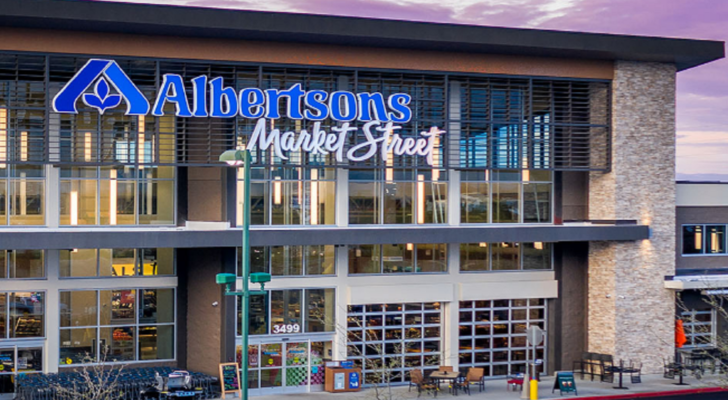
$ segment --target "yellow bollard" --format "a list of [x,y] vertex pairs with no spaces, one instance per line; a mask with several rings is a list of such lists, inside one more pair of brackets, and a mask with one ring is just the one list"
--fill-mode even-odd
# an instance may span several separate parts
[[534,379],[530,381],[530,400],[538,400],[538,381]]

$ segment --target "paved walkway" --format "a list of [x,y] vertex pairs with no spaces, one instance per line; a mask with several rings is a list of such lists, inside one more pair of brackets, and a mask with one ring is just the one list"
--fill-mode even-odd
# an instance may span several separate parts
[[[632,394],[644,394],[652,392],[676,392],[675,396],[680,395],[679,391],[712,388],[722,385],[718,379],[709,377],[699,381],[692,377],[687,377],[683,380],[690,386],[683,386],[673,385],[678,381],[666,379],[661,375],[643,375],[641,384],[631,384],[628,376],[625,376],[624,385],[630,388],[626,390],[612,389],[617,383],[609,383],[593,382],[588,379],[582,380],[577,377],[576,381],[578,396],[572,394],[561,397],[557,389],[552,395],[552,388],[554,381],[554,376],[544,377],[539,385],[539,399],[566,399],[611,396],[618,396]],[[367,389],[356,393],[311,393],[299,394],[256,396],[256,400],[304,399],[309,400],[354,400],[377,399],[373,389]],[[463,397],[474,400],[520,400],[520,392],[506,391],[506,380],[486,381],[486,390],[480,394],[475,387],[471,396],[461,393],[457,398],[463,399]],[[393,388],[392,400],[417,399],[416,391],[408,392],[407,386]],[[449,399],[454,398],[445,387],[438,394],[437,399]],[[420,399],[430,399],[433,397],[423,393]],[[234,395],[228,395],[227,399],[234,399]],[[728,386],[728,382],[722,382],[723,386]],[[381,399],[389,399],[382,395]]]

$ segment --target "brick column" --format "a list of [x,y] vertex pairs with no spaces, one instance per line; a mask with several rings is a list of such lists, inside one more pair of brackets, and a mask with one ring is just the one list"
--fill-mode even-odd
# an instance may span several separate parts
[[675,273],[675,66],[670,64],[630,62],[617,61],[615,65],[612,100],[612,170],[608,173],[591,173],[589,193],[589,219],[631,219],[650,226],[651,239],[634,242],[591,242],[589,250],[588,317],[588,351],[612,354],[618,359],[640,359],[644,364],[643,373],[660,372],[663,357],[674,353],[674,294],[664,287],[664,277]]

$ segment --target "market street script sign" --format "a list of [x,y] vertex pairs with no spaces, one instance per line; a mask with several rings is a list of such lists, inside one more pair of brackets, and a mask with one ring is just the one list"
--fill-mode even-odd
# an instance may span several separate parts
[[[437,138],[445,132],[433,126],[429,130],[420,132],[419,137],[402,137],[396,132],[412,119],[411,96],[405,93],[390,94],[387,98],[381,93],[354,93],[346,91],[303,90],[299,82],[285,90],[274,89],[244,88],[239,91],[224,84],[222,76],[211,79],[204,75],[192,79],[187,84],[179,74],[165,74],[153,106],[114,60],[90,59],[53,99],[53,110],[58,113],[76,114],[78,100],[102,114],[121,105],[122,99],[126,104],[126,115],[144,115],[164,116],[166,104],[175,105],[174,116],[188,118],[232,118],[237,116],[257,120],[246,148],[272,149],[279,158],[288,159],[288,153],[300,151],[313,154],[334,154],[339,163],[345,158],[353,162],[365,161],[380,152],[383,162],[393,155],[423,156],[431,166]],[[282,132],[266,122],[282,118],[279,105],[285,101],[287,119],[314,121],[311,131],[306,130]],[[357,133],[359,128],[350,126],[353,121],[364,122],[361,128],[365,141],[352,145],[345,153],[345,145],[348,135]],[[330,132],[321,129],[321,122],[328,119],[340,122],[339,126],[332,127]],[[192,86],[192,100],[186,96],[186,85]],[[93,84],[93,93],[88,92]]]

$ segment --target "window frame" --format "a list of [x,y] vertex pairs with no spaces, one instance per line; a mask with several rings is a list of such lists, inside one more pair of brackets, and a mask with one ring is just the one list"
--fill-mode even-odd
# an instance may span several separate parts
[[[71,331],[75,329],[94,329],[96,337],[95,342],[95,355],[92,362],[85,365],[99,365],[101,345],[101,329],[113,329],[117,327],[131,327],[135,335],[134,340],[134,360],[115,361],[107,359],[102,364],[126,364],[172,362],[177,361],[178,355],[179,320],[178,315],[179,310],[178,287],[155,286],[153,287],[91,288],[83,288],[63,289],[59,290],[59,319],[58,340],[59,359],[62,345],[61,334],[65,331]],[[96,293],[96,325],[74,326],[61,326],[60,294],[67,292],[84,292],[92,291]],[[135,290],[134,323],[117,325],[102,324],[101,315],[101,291],[123,291],[126,290]],[[141,327],[173,326],[173,358],[167,359],[141,360],[140,355],[139,332]],[[142,298],[143,290],[173,290],[173,323],[140,323],[140,316]],[[78,363],[66,364],[60,363],[59,368],[72,368],[77,367]]]
[[459,267],[458,272],[464,274],[495,273],[516,273],[529,272],[554,271],[554,248],[555,242],[540,242],[546,245],[547,243],[550,248],[550,268],[544,269],[524,269],[524,244],[539,243],[537,242],[506,242],[509,243],[516,243],[519,248],[519,269],[513,270],[496,270],[492,269],[493,263],[493,257],[492,244],[501,243],[503,242],[490,243],[492,242],[482,242],[488,244],[488,269],[480,270],[462,270],[463,260],[463,245],[478,245],[481,243],[461,243],[458,245],[459,249]]
[[[62,275],[61,260],[61,251],[72,251],[74,250],[63,249],[59,250],[59,256],[58,261],[59,265],[58,272],[58,278],[62,280],[71,279],[69,280],[84,279],[119,279],[142,278],[154,278],[177,277],[177,248],[171,247],[167,247],[165,248],[133,248],[134,254],[134,274],[126,276],[109,276],[101,275],[101,250],[112,250],[112,267],[113,265],[113,252],[114,248],[109,249],[105,248],[87,249],[88,250],[96,250],[96,274],[92,276],[66,276]],[[143,251],[149,249],[172,249],[172,274],[165,274],[149,275],[139,274],[139,269],[142,261]]]
[[[681,225],[680,226],[680,252],[682,257],[723,257],[728,256],[728,223],[686,223]],[[713,227],[715,226],[724,227],[723,244],[724,253],[706,253],[708,236],[708,227]],[[686,227],[701,227],[702,231],[701,246],[701,252],[697,253],[685,253],[685,231]]]
[[[393,245],[404,245],[406,249],[407,245],[412,245],[412,250],[406,250],[412,253],[412,272],[385,272],[384,267],[384,246],[392,244],[369,244],[347,245],[347,264],[346,269],[348,277],[371,276],[386,276],[421,275],[437,275],[448,274],[450,269],[450,264],[449,260],[450,250],[448,244],[444,243],[423,243],[419,244],[411,243],[397,243]],[[351,261],[350,253],[355,246],[379,246],[379,272],[369,273],[353,273],[350,271]],[[444,259],[445,267],[444,271],[419,271],[417,266],[418,262],[417,249],[417,245],[425,245],[444,246],[445,251],[445,255]]]

